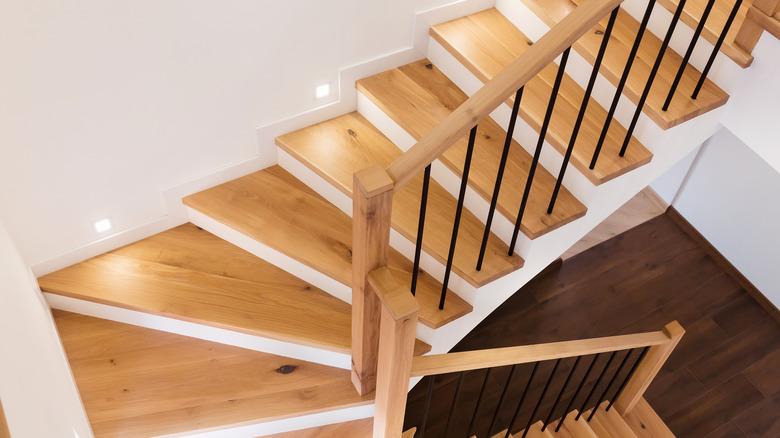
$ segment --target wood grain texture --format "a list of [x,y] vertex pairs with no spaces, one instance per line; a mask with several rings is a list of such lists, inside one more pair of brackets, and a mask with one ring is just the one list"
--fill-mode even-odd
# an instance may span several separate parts
[[[675,436],[661,418],[654,411],[644,398],[640,398],[634,409],[623,417],[625,421],[634,432],[638,438],[674,438]],[[688,435],[680,435],[683,436],[690,436]]]
[[518,346],[487,350],[480,350],[425,356],[415,358],[412,367],[412,376],[416,377],[519,364],[600,353],[647,346],[663,345],[668,343],[668,337],[661,332],[650,332],[630,335],[560,342],[554,343]]
[[[750,66],[754,57],[747,51],[734,42],[736,36],[745,21],[747,11],[755,0],[745,0],[742,5],[721,48],[721,52],[730,58],[741,67],[746,68]],[[701,36],[714,45],[722,32],[728,16],[735,4],[735,0],[720,0],[715,3],[702,32]],[[708,0],[691,0],[686,3],[681,20],[692,29],[696,29]],[[674,13],[679,3],[679,0],[658,0],[659,5]]]
[[598,0],[589,2],[565,18],[558,27],[547,33],[531,48],[520,57],[507,60],[506,67],[495,75],[495,79],[488,82],[470,98],[467,103],[457,108],[446,120],[427,135],[388,168],[388,172],[400,187],[437,158],[468,131],[520,88],[525,85],[567,48],[571,46],[583,33],[619,4],[620,0]]
[[577,420],[575,420],[577,414],[567,416],[567,418],[564,422],[563,427],[570,435],[576,438],[598,438],[597,436],[586,420],[586,417],[581,417]]
[[652,382],[684,335],[685,331],[677,321],[675,321],[666,325],[663,330],[668,339],[665,343],[652,346],[645,357],[636,369],[635,373],[629,381],[621,395],[615,403],[615,408],[624,416],[631,411],[642,398],[646,390]]
[[[494,8],[432,27],[431,36],[439,42],[481,80],[486,83],[499,76],[510,63],[523,59],[545,39],[533,42]],[[571,163],[595,184],[601,184],[651,161],[652,154],[632,136],[625,157],[619,157],[619,152],[626,135],[626,129],[614,121],[611,125],[597,164],[593,171],[588,168],[608,112],[591,97],[571,158]],[[562,154],[566,151],[585,91],[570,77],[565,74],[547,134],[546,140]],[[538,75],[527,81],[519,112],[520,117],[539,133],[543,121],[557,72],[557,65],[551,62],[544,64]],[[559,23],[565,25],[565,21],[583,8],[579,7]],[[512,99],[508,99],[506,104],[511,105]]]
[[4,412],[1,401],[0,403],[0,438],[11,438]]
[[609,402],[604,402],[589,424],[599,437],[630,438],[637,438],[637,436],[615,409],[605,410]]
[[[467,100],[467,95],[429,61],[425,59],[360,80],[357,84],[358,89],[378,106],[415,139],[420,140]],[[587,209],[564,187],[560,191],[555,210],[549,215],[546,210],[555,184],[555,178],[543,168],[538,168],[521,225],[521,231],[532,239],[558,228],[584,215]],[[469,185],[489,203],[492,197],[497,173],[507,132],[488,116],[479,123],[469,178]],[[513,140],[508,157],[503,181],[497,204],[498,211],[512,222],[516,220],[532,160],[531,156],[523,147]],[[458,176],[462,176],[468,141],[468,137],[462,137],[439,157],[440,161]],[[418,174],[412,181],[420,179]]]
[[404,417],[418,318],[419,306],[407,288],[397,283],[387,268],[383,267],[371,272],[371,288],[381,303],[380,331],[373,436],[391,438],[401,438],[403,431]]
[[380,166],[372,166],[354,174],[354,186],[352,230],[353,234],[352,271],[352,380],[359,394],[364,395],[375,390],[377,382],[378,351],[380,342],[380,319],[382,303],[369,285],[369,273],[378,268],[387,266],[389,253],[392,204],[392,181]]
[[[723,90],[710,80],[706,80],[696,100],[689,98],[702,74],[694,67],[689,65],[682,76],[678,90],[667,112],[662,108],[683,58],[672,49],[668,49],[663,58],[652,88],[643,110],[651,119],[663,129],[668,129],[723,105],[727,102],[729,97]],[[601,74],[615,85],[619,83],[639,29],[639,22],[621,8],[615,22],[609,44],[600,69]],[[662,44],[662,40],[650,32],[645,32],[623,91],[624,95],[637,105],[642,94]],[[554,25],[579,5],[583,0],[523,0],[529,7],[550,26]],[[606,18],[574,44],[574,49],[593,65],[599,51],[608,19]]]
[[736,280],[745,291],[773,318],[780,324],[780,310],[764,295],[710,243],[706,239],[703,235],[690,224],[674,207],[670,207],[668,211],[668,215],[679,227],[683,229],[688,236],[699,244],[718,265],[730,276]]
[[567,260],[595,246],[621,234],[639,225],[664,213],[668,207],[665,203],[651,188],[647,187],[618,209],[598,225],[562,255],[560,259]]
[[[686,329],[686,333],[645,394],[645,398],[676,436],[717,438],[751,436],[775,438],[771,433],[779,408],[772,400],[777,400],[778,379],[774,364],[780,347],[777,342],[780,325],[766,313],[759,318],[748,306],[734,304],[751,297],[734,278],[666,213],[653,219],[565,261],[560,267],[532,280],[492,313],[458,344],[452,351],[467,351],[654,330],[671,320],[677,319]],[[410,393],[407,411],[410,426],[418,424],[428,380],[423,380]],[[446,421],[447,412],[433,410],[428,422],[431,433],[442,430],[440,417]],[[476,400],[485,371],[474,378],[476,387],[463,394]],[[443,403],[451,402],[454,384],[441,388]],[[505,369],[491,378],[502,385],[509,371]],[[484,409],[489,413],[498,402],[499,389]],[[469,417],[474,408],[475,400],[457,413]],[[749,435],[741,434],[740,425],[755,424]],[[519,377],[514,394],[517,400],[525,380]],[[719,324],[712,320],[718,314]],[[699,382],[701,377],[708,386]]]
[[[373,165],[385,167],[403,153],[363,117],[355,112],[329,120],[277,138],[277,145],[292,155],[349,196],[354,196],[351,184],[353,173]],[[455,272],[475,287],[479,287],[521,267],[524,261],[518,255],[508,256],[508,246],[494,235],[489,239],[483,269],[476,272],[476,260],[479,253],[484,224],[468,210],[464,210],[461,219],[453,267]],[[457,200],[435,181],[431,181],[429,189],[423,249],[444,265],[448,255],[449,245],[457,204]],[[423,176],[419,175],[393,195],[392,223],[394,228],[412,242],[416,243]]]
[[[185,198],[185,204],[242,233],[303,263],[348,286],[352,283],[352,219],[277,165]],[[444,310],[437,309],[442,285],[426,273],[420,272],[417,297],[421,307],[420,320],[426,325],[437,328],[470,312],[472,307],[450,290]],[[392,248],[389,253],[389,268],[400,283],[410,282],[413,263]]]
[[372,403],[373,394],[363,397],[357,395],[350,381],[349,371],[119,323],[55,310],[55,321],[89,419],[96,437],[142,437],[204,429],[217,429],[234,424],[248,424]]
[[349,354],[350,350],[350,309],[349,305],[241,249],[191,224],[186,224],[42,277],[38,281],[43,291],[55,294],[279,340]]

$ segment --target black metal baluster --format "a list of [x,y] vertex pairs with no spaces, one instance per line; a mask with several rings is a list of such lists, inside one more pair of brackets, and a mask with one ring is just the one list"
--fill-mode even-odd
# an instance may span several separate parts
[[589,378],[594,367],[594,366],[601,355],[600,353],[595,355],[578,387],[566,408],[564,412],[555,429],[557,433],[560,429],[569,412],[570,412],[577,398],[581,392]]
[[626,365],[631,354],[634,350],[628,350],[626,354],[621,363],[616,371],[613,375],[610,381],[603,391],[591,413],[587,419],[589,423],[593,417],[603,401],[616,380],[618,376],[623,370]]
[[489,368],[486,373],[486,374],[477,402],[468,430],[466,437],[470,437],[474,436],[472,432],[476,422],[477,415],[481,406],[487,385],[493,368]]
[[450,436],[450,431],[453,421],[455,411],[456,407],[461,391],[465,373],[465,371],[462,371],[459,377],[456,390],[451,407],[448,417],[448,419],[445,430],[445,436]]
[[664,56],[684,8],[686,0],[679,0],[679,3],[662,44],[653,66],[642,95],[639,101],[631,123],[628,129],[619,155],[623,157],[629,144],[631,139],[640,115],[648,97]]
[[507,134],[498,170],[492,198],[489,211],[487,218],[476,269],[477,271],[481,270],[495,210],[502,180],[511,144],[524,87],[521,87],[516,93],[511,116],[507,130]]
[[697,99],[699,93],[704,83],[718,53],[729,31],[739,9],[742,4],[743,0],[737,0],[733,8],[717,41],[693,93],[691,97],[693,100]]
[[517,407],[514,413],[506,434],[504,438],[507,438],[510,434],[515,424],[522,407],[526,399],[532,383],[535,376],[538,370],[539,362],[536,362],[533,368]]
[[430,406],[433,394],[436,376],[432,375],[430,378],[427,392],[426,399],[423,412],[423,417],[418,434],[417,433],[417,438],[424,438]]
[[557,397],[555,402],[546,419],[543,424],[542,431],[545,431],[546,427],[551,421],[552,417],[554,413],[557,408],[561,398],[565,392],[565,390],[577,369],[580,363],[583,356],[578,356]]
[[439,310],[443,309],[446,298],[447,289],[452,267],[453,260],[459,227],[465,195],[468,183],[468,178],[477,130],[477,125],[471,129],[468,145],[458,200],[456,214],[454,221],[450,247],[443,281],[443,285],[439,305]]
[[541,128],[539,138],[528,176],[523,196],[517,217],[511,242],[509,249],[509,256],[513,255],[522,219],[527,203],[533,181],[534,175],[539,159],[551,118],[570,52],[571,48],[569,46],[563,53],[552,92],[550,98],[544,121]]
[[619,8],[615,8],[611,13],[608,24],[605,30],[603,38],[585,93],[577,119],[574,125],[573,131],[564,158],[552,196],[548,207],[547,214],[551,214],[553,210],[563,179],[566,170],[568,166],[579,131],[585,115],[586,111],[603,59],[618,14]]
[[673,83],[662,108],[664,112],[667,111],[686,68],[693,52],[696,44],[703,29],[714,4],[716,0],[709,0],[693,36]]
[[613,351],[610,356],[606,365],[602,370],[602,371],[593,387],[583,403],[576,417],[575,416],[575,421],[579,419],[583,413],[583,412],[594,393],[603,380],[606,373],[616,356],[617,351]]
[[419,271],[419,265],[423,240],[424,225],[426,212],[429,186],[431,171],[431,165],[429,164],[425,169],[424,173],[419,218],[413,270],[412,275],[411,291],[412,295],[415,295]]
[[605,410],[605,411],[609,411],[622,392],[625,388],[628,383],[633,376],[637,369],[640,364],[649,351],[650,347],[649,346],[644,348],[636,361],[614,396]]
[[609,128],[614,117],[614,115],[634,61],[642,40],[645,31],[655,4],[657,0],[650,0],[647,7],[641,23],[635,40],[630,53],[623,73],[618,85],[603,128],[591,161],[589,168],[594,169],[599,155],[607,136]]
[[557,359],[551,373],[540,397],[530,417],[529,418],[524,431],[521,438],[525,438],[527,435],[534,419],[539,410],[555,376],[556,372],[560,365],[561,359]]
[[502,405],[515,372],[518,365],[513,365],[512,367],[501,395],[493,417],[489,426],[488,431],[488,436],[493,436],[492,431],[494,427],[501,409]]

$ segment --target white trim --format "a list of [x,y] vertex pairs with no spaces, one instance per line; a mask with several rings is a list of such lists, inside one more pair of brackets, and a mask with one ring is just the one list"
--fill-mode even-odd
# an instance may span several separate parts
[[344,369],[351,369],[351,359],[350,355],[320,349],[233,331],[146,313],[78,299],[53,294],[44,293],[49,305],[53,308],[137,326],[247,349],[306,361]]
[[374,417],[374,404],[360,406],[294,417],[280,420],[250,424],[245,423],[204,429],[182,433],[164,435],[156,438],[175,438],[179,437],[202,438],[251,438],[286,432],[299,430]]

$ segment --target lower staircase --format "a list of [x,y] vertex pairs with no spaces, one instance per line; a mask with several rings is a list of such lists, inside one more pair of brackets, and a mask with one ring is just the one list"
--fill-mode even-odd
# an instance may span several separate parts
[[[409,378],[553,361],[561,361],[593,355],[592,364],[611,351],[609,366],[617,351],[642,352],[613,401],[627,384],[627,397],[612,410],[602,403],[571,410],[561,423],[541,421],[519,429],[508,424],[479,436],[530,437],[673,437],[641,395],[681,335],[683,329],[635,335],[631,338],[584,340],[472,353],[463,364],[445,353],[488,314],[604,218],[716,130],[717,120],[702,116],[724,105],[729,96],[711,80],[703,78],[700,100],[678,95],[668,113],[661,106],[680,62],[681,87],[694,87],[702,74],[653,34],[640,44],[644,27],[614,0],[568,1],[500,0],[495,7],[431,27],[428,57],[357,80],[357,110],[276,137],[278,164],[182,198],[190,222],[39,278],[40,287],[54,310],[55,321],[96,437],[212,436],[217,437],[272,436],[278,438],[399,436]],[[539,16],[535,20],[554,27],[542,39],[532,39],[520,30],[526,8]],[[578,67],[595,65],[588,83],[580,72],[564,72],[569,55]],[[404,437],[425,436],[424,420],[407,425]],[[639,60],[628,82],[620,78],[631,69],[632,56]],[[451,435],[449,423],[444,436],[466,436],[465,426]],[[615,111],[624,88],[628,99],[621,110]],[[661,68],[656,86],[650,70]],[[559,391],[568,395],[568,378]]]

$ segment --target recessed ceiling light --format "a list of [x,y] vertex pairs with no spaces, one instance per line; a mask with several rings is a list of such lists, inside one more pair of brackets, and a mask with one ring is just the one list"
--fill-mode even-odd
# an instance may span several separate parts
[[94,227],[96,232],[98,233],[102,233],[111,229],[112,227],[111,221],[108,219],[103,219],[94,223]]
[[315,89],[315,96],[318,100],[319,99],[326,97],[330,95],[330,85],[328,84],[322,84],[324,85],[317,86]]

